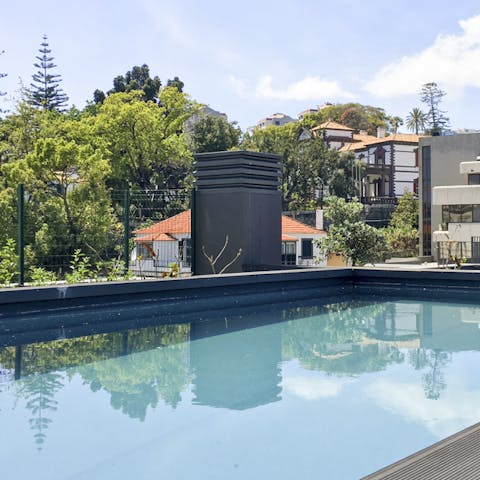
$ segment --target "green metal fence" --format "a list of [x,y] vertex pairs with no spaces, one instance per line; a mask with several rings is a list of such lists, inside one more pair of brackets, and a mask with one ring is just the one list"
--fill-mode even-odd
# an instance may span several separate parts
[[[191,274],[191,269],[180,269],[173,264],[179,260],[179,253],[171,255],[170,261],[160,266],[159,257],[167,259],[168,255],[158,251],[165,246],[171,252],[180,245],[184,250],[182,260],[186,264],[187,243],[190,250],[190,228],[179,237],[166,231],[151,249],[157,268],[153,269],[139,268],[139,258],[135,254],[140,245],[137,232],[145,228],[154,226],[165,220],[188,210],[190,206],[192,194],[189,190],[138,190],[132,189],[112,190],[96,204],[92,198],[76,198],[74,206],[61,201],[61,196],[40,198],[33,195],[22,185],[18,185],[16,195],[12,195],[7,210],[12,218],[4,219],[4,227],[0,237],[0,285],[6,286],[31,284],[40,285],[59,281],[72,283],[127,278],[143,278],[147,276],[174,276],[182,274]],[[153,235],[149,241],[152,245],[155,240]]]

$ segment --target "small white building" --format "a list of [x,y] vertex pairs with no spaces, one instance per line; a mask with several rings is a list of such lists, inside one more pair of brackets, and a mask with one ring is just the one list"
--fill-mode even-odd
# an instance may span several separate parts
[[[188,210],[167,219],[147,227],[135,230],[134,235],[135,247],[131,255],[131,270],[138,275],[147,276],[160,276],[165,272],[170,271],[172,264],[176,264],[180,274],[191,273],[191,211]],[[282,214],[282,265],[297,265],[307,267],[327,266],[324,260],[317,262],[322,254],[314,241],[326,236],[325,231],[310,226]]]

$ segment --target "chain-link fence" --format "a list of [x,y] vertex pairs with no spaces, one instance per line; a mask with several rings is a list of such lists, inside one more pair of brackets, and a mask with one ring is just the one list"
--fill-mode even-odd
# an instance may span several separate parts
[[144,278],[148,276],[177,276],[190,274],[191,244],[190,210],[191,192],[186,190],[113,190],[97,196],[93,195],[84,198],[73,190],[69,192],[56,191],[53,185],[51,196],[32,194],[20,185],[0,207],[4,215],[3,226],[0,236],[0,285],[47,284],[58,282],[76,283],[86,281],[100,281],[127,278]]

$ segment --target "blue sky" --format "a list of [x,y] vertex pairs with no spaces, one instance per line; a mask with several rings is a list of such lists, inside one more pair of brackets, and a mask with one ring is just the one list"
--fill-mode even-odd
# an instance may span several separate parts
[[434,81],[448,93],[441,106],[448,112],[453,128],[480,128],[480,5],[477,0],[435,1],[336,0],[328,2],[321,0],[276,1],[268,0],[233,2],[214,0],[84,0],[80,1],[62,0],[6,0],[0,9],[0,50],[6,50],[0,57],[0,71],[9,75],[0,80],[0,90],[8,92],[7,97],[18,97],[19,77],[28,85],[35,70],[33,65],[43,34],[47,35],[66,92],[77,107],[83,107],[96,88],[108,90],[115,76],[124,73],[134,65],[149,64],[152,73],[164,81],[177,75],[185,82],[185,89],[194,99],[226,113],[244,129],[269,114],[280,112],[295,116],[302,110],[329,102],[355,101],[385,108],[388,114],[405,117],[413,107],[421,106],[418,91],[423,83]]

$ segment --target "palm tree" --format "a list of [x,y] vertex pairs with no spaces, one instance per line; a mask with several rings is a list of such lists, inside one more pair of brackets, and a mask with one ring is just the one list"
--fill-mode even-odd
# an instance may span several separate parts
[[406,125],[408,129],[415,132],[415,134],[418,134],[420,130],[424,130],[426,122],[426,117],[425,113],[418,108],[413,108],[406,118]]

